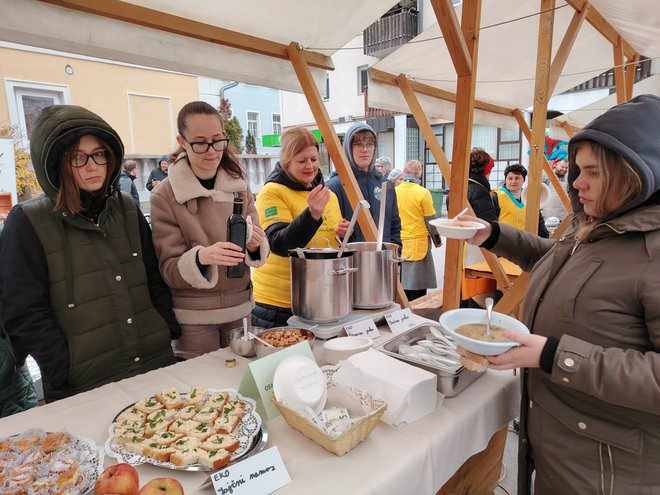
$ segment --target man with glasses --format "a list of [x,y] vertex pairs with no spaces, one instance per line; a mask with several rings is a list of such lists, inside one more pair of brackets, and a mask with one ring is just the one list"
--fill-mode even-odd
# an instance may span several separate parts
[[[377,146],[377,137],[375,131],[368,125],[364,123],[356,123],[349,128],[344,139],[343,147],[358,185],[365,199],[370,204],[370,212],[377,225],[381,206],[381,194],[385,183],[389,187],[386,195],[385,216],[383,234],[383,242],[391,242],[401,245],[400,233],[401,229],[401,224],[396,197],[393,185],[375,168],[375,154]],[[343,218],[348,219],[352,218],[353,210],[339,177],[335,170],[326,186],[337,195]],[[361,242],[365,240],[364,236],[358,224],[356,224],[350,242]]]
[[383,177],[387,177],[392,169],[392,165],[391,161],[389,157],[380,157],[376,159],[375,164],[376,169],[380,172]]

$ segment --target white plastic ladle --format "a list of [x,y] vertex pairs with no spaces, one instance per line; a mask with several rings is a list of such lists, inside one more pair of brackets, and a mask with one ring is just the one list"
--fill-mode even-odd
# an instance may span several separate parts
[[248,334],[248,329],[247,318],[243,318],[243,327],[244,331],[243,340],[247,341],[248,339],[249,341]]
[[254,339],[261,343],[265,346],[269,348],[275,348],[275,346],[274,346],[260,338],[254,334],[250,332],[247,333]]

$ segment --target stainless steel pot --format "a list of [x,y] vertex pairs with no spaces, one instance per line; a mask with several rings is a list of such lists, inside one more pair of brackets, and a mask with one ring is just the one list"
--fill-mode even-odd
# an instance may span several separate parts
[[353,267],[353,252],[345,251],[340,259],[335,249],[334,257],[316,259],[300,258],[294,249],[290,254],[291,286],[291,298],[293,314],[305,320],[320,323],[329,323],[343,320],[350,314],[352,307],[352,278],[357,269]]
[[394,302],[396,290],[396,283],[398,276],[398,264],[401,260],[398,256],[398,245],[391,243],[382,243],[382,250],[377,250],[377,242],[356,242],[347,244],[347,249],[354,251],[354,266],[359,269],[353,278],[353,308],[370,309],[388,307]]

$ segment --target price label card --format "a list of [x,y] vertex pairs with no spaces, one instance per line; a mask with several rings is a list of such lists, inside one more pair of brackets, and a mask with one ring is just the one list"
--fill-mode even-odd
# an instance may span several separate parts
[[379,332],[375,323],[373,319],[369,318],[363,320],[355,322],[351,324],[343,326],[348,336],[362,336],[372,338],[376,338],[380,336],[380,332]]
[[418,325],[419,322],[416,316],[411,312],[410,308],[405,308],[385,315],[386,320],[393,334],[398,334],[403,332]]
[[278,448],[274,446],[243,461],[238,462],[211,475],[213,486],[217,495],[267,495],[290,483],[291,479],[289,474],[285,467]]

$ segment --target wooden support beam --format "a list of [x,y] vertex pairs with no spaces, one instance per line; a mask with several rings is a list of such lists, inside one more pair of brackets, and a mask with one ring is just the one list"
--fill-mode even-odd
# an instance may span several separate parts
[[[482,4],[481,0],[463,0],[461,27],[466,37],[467,46],[472,59],[471,73],[467,75],[459,75],[457,83],[454,136],[450,188],[456,201],[452,200],[449,206],[449,216],[457,215],[467,201],[467,182],[469,170],[473,117],[474,110],[478,52],[479,32]],[[443,293],[443,310],[459,308],[461,281],[464,263],[464,254],[463,243],[454,239],[447,240]]]
[[619,36],[619,42],[613,46],[614,70],[617,104],[625,103],[627,94],[626,83],[627,81],[625,76],[624,59],[622,38]]
[[[587,14],[587,21],[613,45],[617,45],[620,35],[614,27],[591,5]],[[630,60],[639,55],[627,41],[623,40],[622,45],[624,55]],[[565,0],[567,4],[571,5],[576,11],[581,12],[586,6],[591,4],[586,0]]]
[[568,135],[570,137],[569,138],[574,136],[576,134],[582,130],[582,129],[565,121],[561,121],[560,125]]
[[[408,83],[413,91],[418,94],[456,103],[456,94],[449,91],[444,90],[422,83],[420,83],[411,79],[407,79]],[[513,109],[490,103],[484,102],[479,100],[475,100],[474,108],[496,114],[503,115],[511,118]],[[370,79],[381,83],[397,87],[396,81],[398,76],[372,67],[369,70]]]
[[568,57],[573,47],[578,34],[589,10],[590,5],[588,3],[581,12],[575,12],[558,49],[553,60],[550,71],[549,94],[553,94],[555,88]]
[[[561,185],[544,154],[543,157],[542,167],[553,187],[557,193],[559,198],[569,214],[573,212],[571,204],[566,191],[562,184]],[[516,119],[522,132],[530,144],[530,149],[531,145],[532,133],[520,110],[516,109],[514,112],[514,116]]]
[[555,0],[540,0],[540,7],[538,41],[533,113],[532,132],[530,144],[530,158],[529,173],[527,181],[527,193],[525,230],[534,233],[538,233],[538,223],[540,192],[542,172],[542,165],[545,159],[544,150],[545,127],[548,102],[550,98],[549,87],[554,21],[554,14]]
[[462,31],[453,5],[451,0],[431,0],[431,4],[434,10],[437,21],[441,30],[456,72],[458,76],[467,76],[471,73],[472,67],[472,58],[468,50],[464,33]]
[[[433,131],[432,127],[425,114],[405,75],[401,74],[396,80],[402,93],[435,160],[445,180],[449,180],[451,176],[451,166]],[[507,290],[511,283],[509,278],[498,259],[485,249],[480,249],[483,255],[498,283],[503,290]],[[476,215],[468,203],[469,215]],[[467,203],[464,200],[462,204]]]
[[[296,43],[291,43],[287,48],[288,55],[299,80],[302,89],[321,133],[331,159],[340,178],[342,185],[353,208],[355,208],[358,202],[364,199],[339,140],[310,71]],[[366,240],[374,242],[376,240],[377,230],[371,214],[365,212],[358,216],[358,222]],[[402,307],[410,306],[400,282],[397,281],[397,300]]]
[[[212,43],[286,60],[290,60],[287,54],[287,45],[208,24],[118,0],[96,0],[92,2],[88,0],[40,0],[42,2],[113,19]],[[310,65],[314,67],[329,70],[334,70],[334,66],[331,58],[323,54],[309,51],[303,51],[300,56]]]
[[625,72],[626,86],[626,101],[630,100],[633,95],[633,87],[635,80],[635,76],[636,68],[640,58],[638,54],[633,59],[628,61]]

